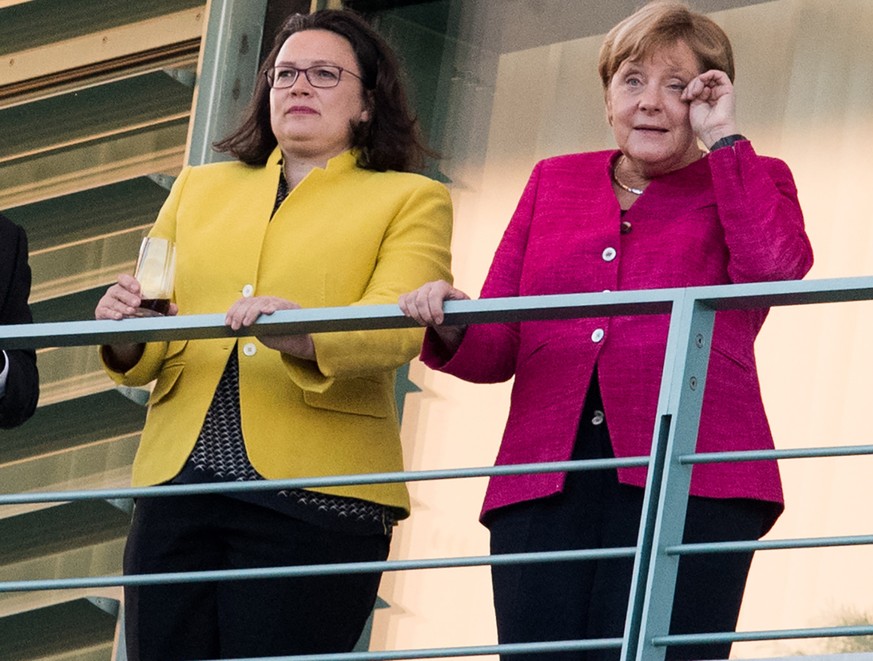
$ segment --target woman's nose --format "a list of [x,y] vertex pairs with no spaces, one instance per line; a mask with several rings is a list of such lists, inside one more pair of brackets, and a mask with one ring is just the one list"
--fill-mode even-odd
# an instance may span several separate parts
[[640,109],[650,111],[660,110],[663,101],[660,86],[653,84],[648,84],[643,89],[639,97],[639,105]]
[[303,93],[307,94],[310,93],[312,87],[304,72],[299,72],[297,77],[293,84],[287,88],[290,93]]

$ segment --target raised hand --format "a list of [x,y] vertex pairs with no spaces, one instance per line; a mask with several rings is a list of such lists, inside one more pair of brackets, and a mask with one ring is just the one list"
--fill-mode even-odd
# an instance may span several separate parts
[[696,135],[708,148],[721,138],[738,133],[736,122],[734,87],[726,73],[718,70],[709,70],[692,79],[686,86],[680,98],[690,104],[689,116],[692,128]]
[[[141,288],[139,282],[132,276],[128,274],[119,274],[116,284],[109,287],[99,301],[95,309],[95,320],[118,320],[133,317],[140,316],[139,307],[142,301]],[[178,312],[178,307],[172,302],[166,316],[175,316]]]

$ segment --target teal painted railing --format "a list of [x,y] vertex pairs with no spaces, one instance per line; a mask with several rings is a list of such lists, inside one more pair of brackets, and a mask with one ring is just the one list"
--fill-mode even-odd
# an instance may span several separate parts
[[[873,446],[863,446],[694,454],[715,311],[720,310],[873,300],[873,277],[840,279],[763,283],[692,288],[546,296],[448,302],[445,309],[448,322],[473,323],[669,313],[671,318],[651,456],[630,458],[329,477],[247,483],[190,485],[0,495],[0,505],[141,497],[169,497],[182,494],[464,478],[502,474],[600,469],[623,466],[649,466],[642,522],[637,546],[624,548],[309,566],[138,576],[107,576],[0,582],[0,592],[8,592],[163,583],[232,580],[354,572],[391,571],[634,556],[635,566],[624,638],[300,656],[294,659],[349,660],[427,658],[612,648],[622,648],[622,660],[662,661],[666,646],[704,642],[753,641],[823,637],[873,635],[873,626],[834,627],[746,632],[716,632],[692,635],[667,635],[676,576],[675,555],[873,544],[873,535],[698,544],[681,544],[691,468],[695,463],[811,458],[873,454]],[[119,321],[86,321],[0,327],[0,348],[52,347],[187,338],[211,338],[241,335],[224,327],[224,315],[201,315]],[[259,335],[409,327],[412,323],[393,305],[281,311],[257,323]]]

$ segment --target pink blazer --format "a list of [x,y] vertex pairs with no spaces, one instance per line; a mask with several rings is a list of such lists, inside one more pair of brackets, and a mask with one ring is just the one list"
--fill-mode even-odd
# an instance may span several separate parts
[[[499,247],[481,293],[481,298],[681,287],[803,278],[813,261],[792,176],[784,162],[756,155],[748,140],[712,153],[685,168],[654,180],[622,219],[609,172],[618,151],[565,155],[537,163]],[[605,412],[616,457],[648,455],[650,451],[669,322],[665,315],[470,325],[457,353],[447,357],[433,332],[427,334],[421,359],[431,367],[475,383],[501,382],[514,377],[509,416],[497,459],[498,465],[570,459],[587,387],[597,365]],[[773,441],[761,398],[753,346],[768,310],[718,311],[697,447],[700,452],[773,448]],[[782,503],[782,490],[776,462],[697,465],[692,471],[691,494],[724,498],[742,497]],[[482,512],[517,502],[546,496],[561,491],[566,474],[545,474],[492,477]],[[618,471],[621,483],[645,486],[646,468],[623,468]],[[631,223],[630,232],[620,233],[621,220]]]

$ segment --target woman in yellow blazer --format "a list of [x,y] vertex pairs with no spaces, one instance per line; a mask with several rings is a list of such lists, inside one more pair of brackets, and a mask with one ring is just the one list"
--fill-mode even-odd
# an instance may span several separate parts
[[[444,186],[411,171],[426,155],[400,85],[396,61],[386,44],[355,13],[324,11],[288,19],[264,63],[250,109],[239,130],[216,146],[239,160],[183,169],[149,234],[174,240],[177,249],[177,271],[171,315],[226,312],[227,324],[236,330],[280,309],[395,303],[400,294],[433,279],[450,277],[451,202]],[[418,329],[182,341],[103,347],[103,358],[111,378],[127,386],[155,382],[132,476],[136,485],[270,479],[402,470],[402,458],[394,396],[394,370],[417,354],[422,337]],[[408,515],[408,495],[402,483],[149,499],[138,501],[125,554],[125,572],[131,574],[378,560],[386,558],[393,524]],[[380,574],[130,587],[124,592],[129,659],[225,658],[346,651],[352,649],[374,604]],[[118,319],[134,315],[141,302],[139,282],[122,274],[97,305],[97,319]]]

